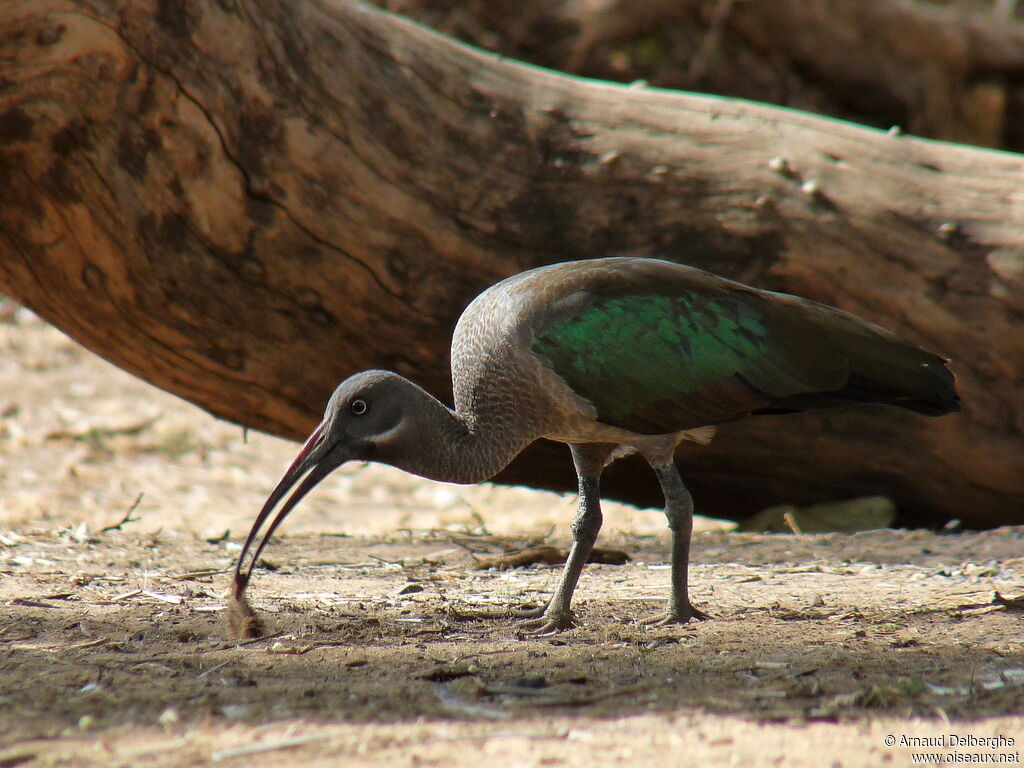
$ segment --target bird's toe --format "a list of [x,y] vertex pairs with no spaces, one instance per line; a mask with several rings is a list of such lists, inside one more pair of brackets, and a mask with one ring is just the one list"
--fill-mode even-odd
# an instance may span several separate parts
[[536,618],[526,620],[518,623],[518,629],[524,634],[539,636],[555,634],[575,626],[574,616],[568,612],[546,612]]
[[681,609],[670,609],[669,611],[652,616],[648,618],[641,620],[641,624],[649,626],[665,626],[677,624],[685,624],[693,620],[703,621],[711,618],[709,615],[697,609],[691,605],[689,605]]
[[544,615],[547,609],[547,605],[529,605],[527,606],[520,606],[512,608],[512,616],[516,619],[538,619]]

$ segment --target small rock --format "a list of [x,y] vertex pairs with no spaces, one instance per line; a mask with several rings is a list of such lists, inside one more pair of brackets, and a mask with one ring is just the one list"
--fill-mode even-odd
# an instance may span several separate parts
[[177,710],[172,707],[168,707],[162,712],[158,718],[158,723],[166,728],[172,727],[176,725],[180,722],[180,716]]
[[896,506],[891,499],[881,496],[870,496],[797,508],[789,504],[767,508],[740,522],[736,530],[748,532],[783,533],[792,532],[784,517],[789,514],[801,533],[851,532],[891,527],[896,515]]

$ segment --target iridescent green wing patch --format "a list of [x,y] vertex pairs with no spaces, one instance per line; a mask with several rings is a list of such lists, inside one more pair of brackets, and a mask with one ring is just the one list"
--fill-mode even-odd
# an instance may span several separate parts
[[573,317],[553,324],[536,337],[532,347],[575,392],[591,402],[604,422],[643,432],[671,431],[713,423],[768,404],[773,396],[807,391],[804,383],[773,356],[772,329],[756,304],[739,296],[707,296],[694,291],[673,295],[629,295],[597,301]]

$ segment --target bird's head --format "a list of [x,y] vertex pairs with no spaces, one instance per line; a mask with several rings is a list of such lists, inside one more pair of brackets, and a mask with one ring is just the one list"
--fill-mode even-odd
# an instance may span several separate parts
[[[322,479],[346,462],[352,460],[373,460],[396,464],[403,452],[414,449],[415,440],[406,435],[414,426],[416,405],[428,395],[416,385],[392,372],[372,370],[353,375],[340,384],[330,398],[323,419],[310,435],[295,459],[268,498],[253,524],[236,566],[235,575],[236,594],[240,594],[248,582],[252,569],[273,533],[288,514]],[[299,484],[281,507],[254,552],[246,571],[247,556],[264,523],[277,504],[295,485]]]

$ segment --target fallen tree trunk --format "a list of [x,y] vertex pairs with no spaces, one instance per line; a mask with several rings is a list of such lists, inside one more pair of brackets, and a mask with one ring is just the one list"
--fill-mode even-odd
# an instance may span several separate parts
[[[472,295],[505,275],[542,263],[615,254],[645,254],[697,265],[759,286],[795,292],[844,307],[953,358],[966,408],[963,413],[934,420],[882,407],[758,419],[723,426],[710,448],[683,448],[680,462],[702,513],[736,517],[770,504],[883,493],[895,498],[906,521],[935,523],[955,516],[976,527],[1024,521],[1024,337],[1018,326],[1024,312],[1024,158],[886,134],[814,116],[749,103],[578,80],[477,52],[396,17],[350,2],[262,0],[210,3],[163,0],[16,0],[0,7],[0,47],[5,53],[0,94],[0,287],[90,348],[141,377],[240,424],[297,439],[310,431],[336,381],[363,367],[392,367],[442,396],[450,392],[446,349],[455,320]],[[573,477],[565,448],[538,443],[499,478],[505,482],[568,489]],[[657,505],[656,486],[634,464],[618,462],[603,483],[609,496]]]
[[374,0],[378,3],[472,44],[561,71],[624,82],[644,80],[656,86],[758,99],[885,128],[898,124],[921,136],[1021,151],[1024,146],[1024,15],[1013,0],[980,3],[975,0],[780,0],[741,3],[734,0],[558,0],[525,4],[518,0],[460,1],[443,0]]

